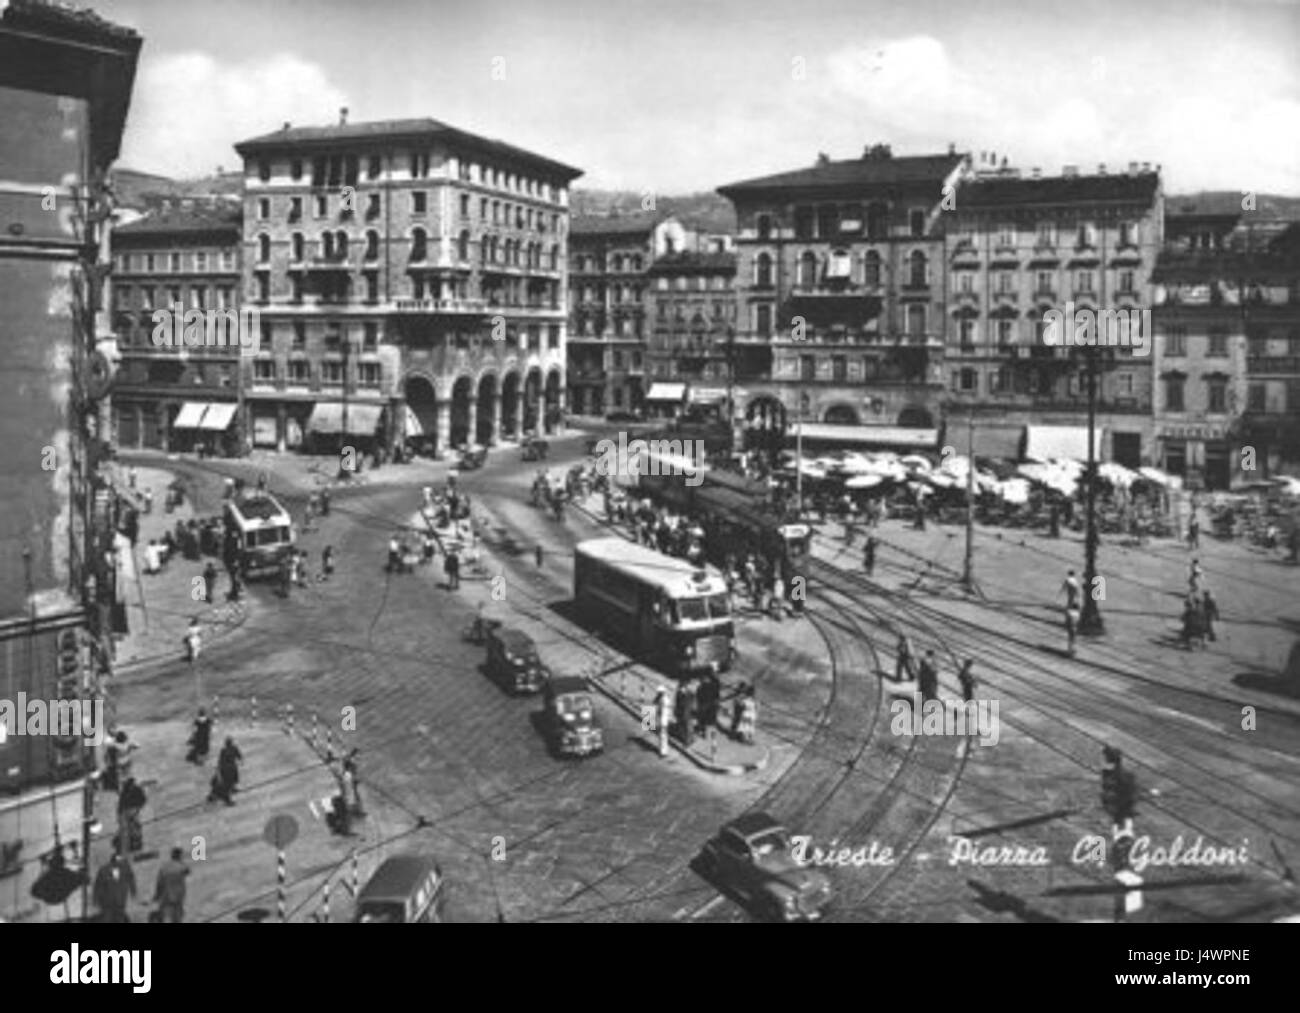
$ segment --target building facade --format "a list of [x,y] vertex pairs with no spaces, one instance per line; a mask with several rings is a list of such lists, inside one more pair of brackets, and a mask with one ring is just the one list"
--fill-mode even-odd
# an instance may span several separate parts
[[762,433],[785,432],[794,419],[817,423],[924,428],[938,425],[944,388],[942,366],[946,297],[941,202],[961,184],[970,160],[954,150],[945,155],[894,157],[887,145],[874,145],[859,159],[833,161],[822,155],[814,167],[719,187],[718,192],[734,203],[738,221],[736,346],[752,357],[771,356],[766,379],[747,384],[734,409],[758,442]]
[[[1048,345],[1045,335],[1052,310],[1062,314],[1071,333],[1081,311],[1107,329],[1115,311],[1139,311],[1139,325],[1152,308],[1151,274],[1162,242],[1163,200],[1158,170],[1132,163],[1127,172],[1082,174],[1068,165],[1060,176],[1044,177],[1035,169],[1028,178],[1008,168],[977,172],[959,189],[954,210],[943,216],[946,228],[945,268],[948,278],[946,325],[947,414],[955,423],[974,418],[976,453],[996,457],[1017,457],[1030,427],[1076,431],[1071,453],[1085,457],[1089,370],[1078,348]],[[1152,463],[1152,339],[1148,332],[1145,346],[1116,347],[1098,355],[1096,424],[1101,435],[1101,456],[1134,467]],[[964,450],[964,438],[958,435],[954,444]]]
[[675,416],[682,406],[719,407],[724,410],[729,399],[734,400],[736,383],[766,377],[770,358],[754,364],[737,355],[735,301],[736,256],[731,252],[686,252],[660,256],[648,270],[647,302],[649,334],[646,346],[647,369],[650,379],[648,408],[654,415]]
[[256,352],[244,362],[245,427],[254,445],[327,449],[347,442],[382,448],[404,440],[440,456],[452,447],[519,437],[526,431],[550,431],[564,419],[568,186],[581,172],[550,159],[428,119],[348,124],[345,110],[336,126],[284,128],[235,146],[245,165],[243,295],[260,313]]
[[[237,409],[241,369],[238,318],[242,303],[243,208],[241,202],[187,202],[170,205],[113,230],[113,321],[119,358],[114,397],[114,427],[117,447],[188,451],[202,441],[215,452],[237,454],[243,445]],[[183,322],[186,312],[233,314],[237,325],[231,330],[205,327],[190,333],[202,339],[203,344],[157,345],[155,338],[157,310],[168,313],[165,323]]]
[[[0,573],[0,697],[68,700],[97,698],[111,658],[116,575],[112,560],[117,511],[109,469],[112,361],[104,308],[112,201],[106,176],[119,151],[142,41],[139,35],[87,12],[23,0],[12,0],[0,13],[0,218],[6,225],[0,236],[0,336],[7,356],[0,374],[0,432],[5,448],[0,480]],[[94,763],[79,735],[23,735],[8,727],[0,735],[0,792],[80,776]],[[81,838],[80,819],[61,827],[67,838]]]
[[599,416],[609,412],[642,412],[645,407],[646,350],[649,325],[647,318],[647,270],[660,257],[682,252],[693,242],[693,235],[676,219],[648,212],[631,214],[589,215],[573,219],[570,246],[570,404],[574,414]]

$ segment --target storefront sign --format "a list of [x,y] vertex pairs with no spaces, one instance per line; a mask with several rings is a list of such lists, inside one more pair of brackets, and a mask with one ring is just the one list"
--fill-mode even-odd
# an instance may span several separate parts
[[1166,425],[1158,428],[1159,438],[1170,439],[1221,440],[1225,435],[1224,427],[1211,425]]

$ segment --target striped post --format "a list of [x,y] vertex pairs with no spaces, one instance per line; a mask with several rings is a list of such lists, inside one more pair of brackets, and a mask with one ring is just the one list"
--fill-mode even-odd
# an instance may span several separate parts
[[327,759],[333,756],[333,746],[332,731],[328,726],[325,730],[325,754]]
[[255,696],[251,698],[250,707],[250,724],[256,724],[257,720],[257,699]]
[[211,707],[212,709],[212,720],[215,725],[217,723],[219,716],[219,695],[213,695]]
[[287,920],[286,885],[286,862],[284,850],[279,850],[277,860],[277,905],[279,922],[284,924]]
[[359,855],[356,849],[352,850],[352,867],[351,890],[354,900],[359,894]]
[[286,734],[293,736],[295,728],[295,721],[294,708],[292,704],[286,704],[287,720]]
[[322,906],[319,920],[324,923],[330,923],[330,884],[327,878],[323,885],[322,894]]
[[318,746],[318,717],[317,713],[313,711],[312,715],[311,736],[311,742],[313,750],[316,750]]

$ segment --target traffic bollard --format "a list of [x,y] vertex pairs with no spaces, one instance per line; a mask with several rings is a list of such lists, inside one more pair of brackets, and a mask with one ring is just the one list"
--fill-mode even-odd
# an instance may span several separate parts
[[284,924],[287,920],[286,883],[286,871],[285,854],[284,850],[279,850],[277,861],[277,907],[279,921]]

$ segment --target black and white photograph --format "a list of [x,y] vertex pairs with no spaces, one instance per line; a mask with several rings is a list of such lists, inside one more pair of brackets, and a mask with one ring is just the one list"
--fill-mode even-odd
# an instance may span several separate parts
[[[0,923],[125,926],[78,938],[118,948],[185,943],[185,923],[919,923],[1155,925],[1162,949],[1106,959],[1106,982],[1249,985],[1252,963],[1228,926],[1300,921],[1300,68],[1300,4],[1291,0],[1032,2],[444,0],[0,0]],[[76,949],[52,958],[53,983],[144,980]],[[1219,925],[1218,951],[1190,950],[1172,926]]]

